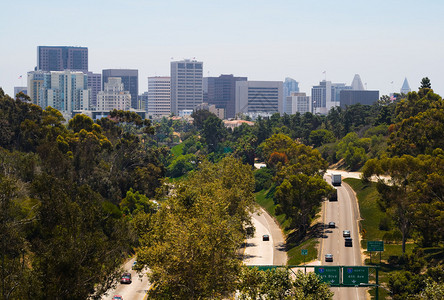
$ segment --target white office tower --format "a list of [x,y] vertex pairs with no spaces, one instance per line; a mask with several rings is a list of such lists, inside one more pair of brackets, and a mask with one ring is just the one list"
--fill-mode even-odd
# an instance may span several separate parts
[[303,114],[307,112],[312,112],[312,105],[311,98],[310,96],[306,96],[306,93],[296,93],[292,92],[290,96],[286,97],[285,106],[285,111],[283,111],[287,114],[294,114],[298,113]]
[[99,92],[97,96],[97,103],[96,110],[101,111],[111,111],[115,109],[120,110],[128,111],[131,106],[131,95],[129,91],[124,91],[124,85],[122,82],[122,78],[118,77],[109,77],[107,82],[104,85],[104,91]]
[[28,95],[31,99],[32,103],[40,106],[44,109],[46,108],[43,90],[44,84],[44,79],[46,72],[42,71],[31,71],[27,73],[27,89]]
[[352,90],[364,90],[364,86],[363,85],[359,74],[355,74],[354,79],[353,77],[352,85],[351,83]]
[[166,77],[156,76],[154,77],[148,77],[148,104],[147,109],[148,115],[157,118],[165,116],[169,116],[171,113],[171,77]]
[[202,87],[203,75],[202,71],[203,67],[203,62],[199,62],[195,60],[186,59],[186,60],[171,62],[171,112],[176,115],[180,115],[180,111],[187,111],[192,110],[203,102],[203,91]]
[[236,81],[235,102],[236,114],[248,115],[254,119],[260,116],[269,116],[275,113],[284,114],[283,93],[283,81]]
[[90,101],[90,91],[88,88],[88,84],[87,75],[82,72],[78,72],[66,70],[64,71],[53,71],[44,74],[44,84],[43,88],[46,92],[43,96],[44,101],[40,105],[45,108],[45,107],[50,106],[60,111],[64,115],[65,119],[70,119],[73,110],[88,110]]
[[411,92],[411,90],[409,84],[407,80],[407,79],[406,77],[401,88],[400,92],[404,94],[406,94],[410,92]]
[[337,106],[340,106],[340,90],[351,90],[352,88],[351,86],[347,86],[343,83],[333,83],[329,81],[322,80],[318,86],[313,86],[311,95],[312,99],[313,111],[314,114],[323,114],[323,115],[327,114],[330,109]]

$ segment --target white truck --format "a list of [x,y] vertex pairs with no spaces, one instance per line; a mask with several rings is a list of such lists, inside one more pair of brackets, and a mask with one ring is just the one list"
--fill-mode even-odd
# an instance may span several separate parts
[[331,181],[333,186],[341,186],[341,174],[332,174],[331,177]]

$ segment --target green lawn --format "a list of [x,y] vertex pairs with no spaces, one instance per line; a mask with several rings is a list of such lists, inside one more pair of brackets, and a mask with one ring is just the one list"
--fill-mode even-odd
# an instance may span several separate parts
[[[380,210],[377,203],[378,195],[375,183],[367,183],[365,184],[359,179],[348,178],[343,181],[351,186],[356,193],[358,199],[361,217],[362,218],[361,225],[361,248],[366,249],[367,247],[367,241],[382,241],[384,235],[387,231],[380,230],[379,225],[382,219],[387,215]],[[388,274],[397,269],[386,262],[390,256],[398,256],[402,255],[402,247],[400,243],[394,244],[390,244],[384,243],[384,251],[381,253],[377,252],[372,254],[371,259],[367,258],[364,262],[368,265],[380,265],[379,277],[379,282],[383,284],[388,283]],[[388,299],[388,293],[385,289],[381,288],[379,290],[379,299]],[[411,253],[415,245],[411,242],[406,245],[406,253]],[[375,295],[375,290],[371,289],[370,293],[373,299]],[[380,258],[382,263],[380,264]]]
[[171,153],[174,157],[178,157],[178,156],[182,155],[182,152],[184,145],[182,142],[181,144],[179,144],[171,148]]

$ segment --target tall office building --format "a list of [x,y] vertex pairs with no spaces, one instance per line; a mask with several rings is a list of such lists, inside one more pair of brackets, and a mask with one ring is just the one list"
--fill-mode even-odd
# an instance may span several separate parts
[[267,116],[276,113],[284,113],[283,92],[283,81],[236,81],[236,114],[240,113],[255,118],[260,115],[263,116]]
[[26,96],[27,94],[27,87],[25,86],[15,86],[14,89],[14,98],[18,93],[23,92]]
[[109,77],[107,82],[105,84],[104,90],[99,92],[97,96],[97,104],[96,111],[111,111],[115,109],[120,110],[128,111],[130,109],[131,101],[131,96],[129,92],[124,90],[124,86],[120,77]]
[[343,83],[333,83],[329,81],[322,80],[318,86],[313,86],[312,89],[312,95],[311,93],[312,101],[313,113],[318,114],[327,114],[330,109],[334,107],[340,106],[340,90],[351,90],[352,88],[351,86],[347,86]]
[[88,48],[86,47],[55,46],[37,46],[37,70],[48,71],[57,71],[70,70],[77,71],[88,72]]
[[171,77],[162,76],[157,76],[153,77],[148,77],[148,109],[147,111],[149,116],[157,117],[168,116],[171,114]]
[[221,75],[218,77],[207,77],[203,78],[203,92],[204,102],[209,104],[213,104],[218,109],[224,109],[225,113],[225,118],[235,118],[235,90],[237,81],[247,81],[247,77],[235,77],[232,75]]
[[375,90],[376,91],[364,90],[341,90],[340,93],[340,104],[341,108],[345,108],[347,106],[360,103],[360,104],[367,105],[371,105],[378,101],[379,97],[379,91]]
[[148,112],[148,91],[144,92],[138,96],[138,100],[140,109],[146,111],[144,112]]
[[76,110],[89,110],[90,95],[89,93],[87,75],[82,72],[77,72],[66,70],[64,71],[53,71],[44,73],[44,78],[43,87],[39,90],[42,92],[39,105],[44,108],[50,106],[60,111],[66,119],[70,119],[73,111]]
[[401,88],[400,92],[404,94],[409,94],[407,93],[411,92],[411,90],[409,84],[407,80],[407,79],[406,77]]
[[365,90],[363,85],[359,74],[355,74],[354,78],[353,78],[351,86],[352,90]]
[[186,59],[186,60],[171,62],[171,112],[176,115],[180,115],[180,111],[185,111],[194,110],[195,107],[203,102],[203,91],[202,87],[203,75],[203,62],[198,62],[200,61]]
[[129,91],[131,95],[131,108],[139,109],[138,104],[138,97],[139,93],[138,88],[138,70],[134,69],[106,69],[102,71],[102,89],[104,89],[105,83],[108,83],[108,78],[113,77],[117,77],[121,78],[125,91]]
[[286,99],[285,104],[285,108],[284,112],[287,114],[295,114],[299,112],[299,113],[303,114],[307,112],[312,112],[312,105],[311,98],[310,96],[306,96],[306,93],[297,93],[293,92],[292,94],[284,99]]
[[44,85],[44,74],[47,72],[41,71],[32,71],[27,73],[27,85],[28,95],[31,99],[32,103],[41,106],[44,110],[46,107],[44,101],[43,87]]
[[298,84],[299,84],[296,80],[287,77],[284,82],[283,85],[283,89],[284,97],[292,96],[290,95],[293,93],[297,93],[299,92],[299,88]]
[[101,81],[102,75],[99,73],[95,73],[89,72],[87,73],[88,77],[88,87],[90,90],[90,103],[89,107],[93,110],[96,109],[97,105],[97,97],[98,93],[102,90]]

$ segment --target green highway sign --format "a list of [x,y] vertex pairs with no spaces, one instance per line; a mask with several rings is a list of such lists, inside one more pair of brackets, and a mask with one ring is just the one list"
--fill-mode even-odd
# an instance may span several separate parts
[[308,250],[306,249],[301,249],[301,255],[308,255]]
[[353,285],[351,286],[360,285],[361,283],[365,284],[368,284],[369,278],[368,271],[368,267],[342,267],[343,279],[343,284],[346,285]]
[[339,266],[316,266],[315,269],[315,274],[316,274],[321,277],[321,281],[328,283],[333,286],[338,285],[340,284],[340,280],[339,271],[340,270]]
[[367,241],[367,251],[371,252],[384,251],[384,242],[382,241]]

